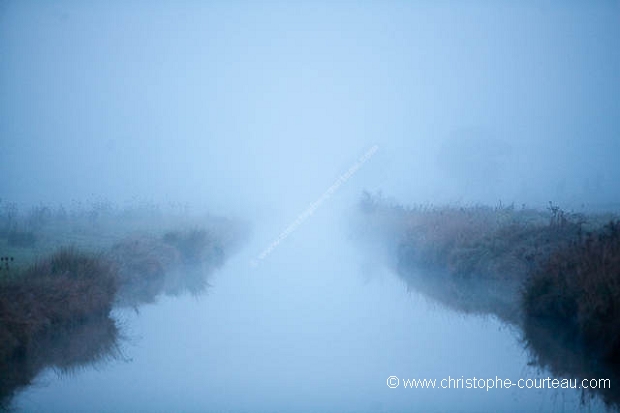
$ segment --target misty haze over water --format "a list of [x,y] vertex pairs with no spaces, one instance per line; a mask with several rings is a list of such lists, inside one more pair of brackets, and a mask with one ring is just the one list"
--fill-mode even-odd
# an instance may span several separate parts
[[[208,213],[250,223],[250,236],[210,274],[204,295],[163,296],[137,309],[117,307],[111,312],[120,329],[120,356],[64,375],[47,368],[12,400],[16,411],[178,411],[285,412],[502,411],[581,411],[581,392],[572,390],[408,390],[386,386],[386,378],[500,377],[513,379],[556,376],[531,362],[519,330],[496,317],[460,313],[407,286],[397,275],[388,250],[361,247],[350,223],[364,189],[401,205],[513,205],[545,210],[550,201],[568,211],[619,211],[620,98],[620,6],[618,2],[568,3],[346,2],[207,2],[142,2],[2,1],[0,9],[0,208],[10,203],[25,211],[34,206],[87,208],[91,205],[146,206],[197,214]],[[596,397],[587,407],[598,412],[603,405]]]

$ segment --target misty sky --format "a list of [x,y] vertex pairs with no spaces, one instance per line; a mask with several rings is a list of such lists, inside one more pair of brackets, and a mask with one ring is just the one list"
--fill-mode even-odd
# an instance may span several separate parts
[[356,197],[362,189],[378,190],[403,202],[524,202],[543,207],[550,200],[572,204],[617,202],[620,189],[620,46],[620,3],[595,1],[593,5],[559,2],[530,2],[518,7],[507,3],[409,2],[307,2],[293,5],[286,2],[153,2],[1,1],[0,12],[0,198],[21,203],[69,203],[73,200],[105,199],[114,202],[189,202],[217,211],[243,214],[246,210],[297,214],[314,201],[373,144],[380,149],[341,190]]

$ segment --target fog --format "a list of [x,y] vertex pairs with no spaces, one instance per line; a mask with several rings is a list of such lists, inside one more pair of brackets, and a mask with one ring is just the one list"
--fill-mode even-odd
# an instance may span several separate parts
[[[80,4],[76,2],[4,2],[1,13],[1,116],[3,197],[18,202],[57,202],[98,197],[117,202],[137,200],[200,203],[225,211],[296,211],[315,198],[367,148],[376,144],[380,149],[366,175],[358,177],[346,187],[381,189],[403,201],[524,202],[615,202],[619,184],[617,163],[620,102],[620,53],[615,45],[618,35],[618,3],[525,6],[469,4],[312,4],[289,6],[283,3],[143,4]],[[453,165],[445,165],[452,156],[461,160]]]
[[515,334],[498,320],[463,316],[409,291],[376,259],[355,248],[346,235],[346,219],[364,189],[404,204],[514,204],[545,208],[550,200],[567,209],[618,208],[620,190],[620,6],[618,2],[520,2],[415,2],[159,2],[2,1],[0,13],[0,199],[24,206],[106,202],[116,205],[186,205],[193,210],[246,220],[254,227],[248,243],[213,275],[209,292],[202,297],[165,298],[137,314],[119,309],[116,317],[128,326],[127,362],[62,379],[46,372],[47,387],[29,389],[17,404],[18,410],[83,411],[89,400],[107,411],[224,411],[406,411],[415,406],[424,409],[512,410],[511,397],[534,409],[573,408],[574,395],[469,394],[456,397],[393,392],[384,385],[388,375],[522,376],[527,362]]

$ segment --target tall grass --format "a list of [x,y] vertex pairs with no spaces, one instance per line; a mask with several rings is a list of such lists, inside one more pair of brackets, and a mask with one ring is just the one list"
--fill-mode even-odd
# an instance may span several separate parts
[[522,327],[526,337],[532,329],[523,326],[546,325],[562,326],[567,335],[573,337],[582,344],[589,357],[610,367],[616,376],[620,373],[620,256],[620,221],[607,214],[570,214],[551,203],[546,211],[500,205],[496,207],[478,206],[463,207],[447,206],[421,206],[405,208],[366,194],[360,204],[361,218],[359,235],[382,240],[397,258],[397,271],[409,285],[461,311],[492,314],[512,324]]
[[117,287],[117,281],[112,265],[101,258],[83,253],[70,248],[61,250],[47,259],[41,260],[27,269],[17,277],[4,280],[0,286],[0,359],[6,358],[17,352],[23,352],[33,337],[48,328],[68,323],[78,323],[92,316],[107,315],[111,308]]
[[525,285],[523,301],[527,316],[551,318],[564,322],[573,327],[586,343],[601,353],[603,357],[615,363],[620,363],[620,221],[612,221],[595,233],[591,233],[556,251],[539,267],[534,270]]
[[[71,209],[38,206],[21,213],[16,205],[0,201],[0,359],[0,410],[6,406],[15,389],[28,384],[42,368],[52,366],[63,371],[104,358],[113,350],[118,333],[115,322],[110,317],[110,309],[116,305],[137,305],[154,301],[159,294],[201,293],[208,285],[207,279],[212,270],[223,263],[225,256],[241,243],[247,231],[244,225],[223,218],[211,217],[188,217],[185,212],[164,214],[159,208],[151,206],[120,210],[105,202],[97,202],[88,209],[79,204]],[[78,245],[71,248],[57,248],[63,245]]]

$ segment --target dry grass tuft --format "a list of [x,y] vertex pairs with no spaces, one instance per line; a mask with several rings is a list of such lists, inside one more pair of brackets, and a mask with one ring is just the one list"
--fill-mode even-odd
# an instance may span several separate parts
[[49,258],[38,262],[27,269],[19,276],[4,281],[0,287],[0,360],[26,348],[33,337],[50,327],[68,323],[77,323],[93,316],[107,315],[111,309],[117,286],[115,273],[110,263],[100,257],[82,253],[70,248],[61,250]]

